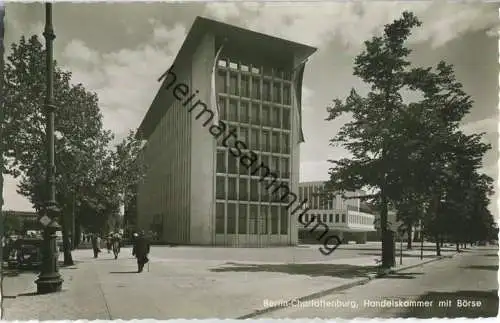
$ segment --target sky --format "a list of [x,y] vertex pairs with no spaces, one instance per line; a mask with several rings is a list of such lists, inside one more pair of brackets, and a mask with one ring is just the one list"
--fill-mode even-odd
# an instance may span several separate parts
[[[457,78],[474,101],[474,107],[462,124],[466,133],[487,132],[483,140],[494,147],[484,158],[482,171],[498,180],[498,40],[499,20],[498,5],[473,2],[447,3],[440,1],[427,1],[385,2],[373,1],[368,2],[308,2],[152,3],[58,3],[54,5],[53,14],[55,33],[54,54],[59,64],[73,73],[73,83],[84,83],[87,89],[98,94],[106,128],[110,129],[120,138],[139,126],[159,87],[157,79],[171,64],[196,16],[202,16],[313,46],[319,48],[306,65],[303,93],[303,128],[305,140],[301,147],[300,181],[322,181],[328,179],[329,159],[338,159],[347,155],[343,149],[330,147],[328,143],[347,119],[343,118],[326,122],[326,108],[334,98],[345,98],[354,86],[361,94],[366,93],[366,86],[352,75],[353,58],[361,51],[364,41],[380,33],[384,25],[399,17],[404,9],[412,11],[422,20],[423,25],[414,31],[409,42],[413,52],[410,60],[419,66],[435,66],[441,59],[454,64]],[[21,35],[29,36],[36,34],[43,40],[44,8],[42,4],[7,3],[5,21],[5,46],[18,41]],[[16,180],[7,176],[4,189],[5,209],[31,210],[30,202],[16,193]],[[490,208],[498,216],[496,203]]]

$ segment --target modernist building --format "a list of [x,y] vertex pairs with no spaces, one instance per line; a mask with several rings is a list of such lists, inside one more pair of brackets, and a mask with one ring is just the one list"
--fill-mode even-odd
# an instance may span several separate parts
[[[364,191],[348,192],[345,193],[346,199],[339,194],[330,198],[323,198],[318,193],[322,191],[324,187],[324,182],[303,182],[299,184],[299,196],[301,201],[307,200],[308,204],[303,206],[309,210],[304,216],[304,222],[320,221],[326,225],[330,231],[346,242],[352,240],[358,243],[365,243],[367,240],[367,234],[376,231],[374,224],[375,220],[375,215],[361,211],[361,200],[353,197],[366,195]],[[312,242],[323,243],[316,238],[317,232],[311,232],[312,225],[307,227],[300,223],[297,224],[299,232],[299,240],[304,243],[310,243]]]
[[147,141],[141,157],[149,167],[145,179],[137,188],[137,227],[155,231],[164,243],[236,246],[292,245],[297,243],[297,217],[292,206],[299,203],[291,192],[298,192],[299,166],[299,148],[303,138],[301,127],[301,94],[302,80],[306,59],[317,50],[311,47],[203,18],[197,17],[173,64],[163,76],[161,87],[139,128],[138,137]]

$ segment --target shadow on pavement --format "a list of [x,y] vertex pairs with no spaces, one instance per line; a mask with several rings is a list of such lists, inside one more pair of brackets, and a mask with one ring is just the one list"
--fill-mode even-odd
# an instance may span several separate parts
[[210,269],[213,272],[273,272],[284,273],[292,275],[307,275],[315,277],[318,276],[327,276],[343,278],[349,278],[364,277],[368,274],[377,272],[379,268],[378,266],[360,266],[337,264],[272,264],[242,265],[235,263],[227,263],[231,267],[226,267]]
[[[381,252],[374,252],[372,253],[359,253],[359,255],[372,256],[382,257],[381,256]],[[403,257],[410,258],[420,258],[420,254],[407,254],[403,253]],[[425,259],[428,259],[437,258],[437,256],[433,255],[423,255],[424,260]],[[397,258],[400,256],[399,252],[397,252],[396,257]]]
[[471,265],[469,266],[462,267],[460,268],[468,269],[485,270],[497,271],[499,270],[499,266],[497,265]]
[[417,275],[421,275],[424,273],[410,272],[401,272],[397,273],[392,273],[388,274],[383,277],[385,279],[415,279]]
[[[380,249],[381,248],[380,246],[376,247],[368,248],[360,248],[344,244],[341,244],[338,248],[338,250],[343,250],[364,251],[376,251]],[[403,248],[404,251],[420,251],[420,247],[412,247],[414,248],[408,250],[405,245]],[[426,251],[435,251],[435,247],[424,247],[423,250]],[[448,247],[447,247],[441,250],[445,251],[452,251],[452,249]],[[398,245],[398,251],[399,249],[399,243]],[[317,245],[320,246],[319,242]]]
[[122,271],[124,272],[116,271],[112,271],[108,273],[113,274],[137,274],[137,271]]
[[485,254],[484,257],[498,257],[498,254]]
[[[498,312],[498,290],[492,290],[488,291],[466,291],[444,292],[431,292],[420,297],[417,301],[432,301],[432,306],[426,307],[410,307],[405,313],[401,315],[404,318],[455,318],[464,317],[468,318],[491,317],[496,317]],[[469,306],[464,306],[464,303],[468,303]]]
[[26,293],[22,293],[17,295],[17,297],[25,297],[33,296],[37,296],[41,295],[36,292],[28,292]]

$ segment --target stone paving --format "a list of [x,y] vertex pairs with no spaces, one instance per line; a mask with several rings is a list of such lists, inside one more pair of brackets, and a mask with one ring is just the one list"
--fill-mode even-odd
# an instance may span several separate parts
[[[65,281],[61,293],[34,296],[36,273],[23,273],[17,276],[4,278],[4,320],[93,319],[123,319],[146,318],[162,319],[179,318],[236,318],[263,308],[265,300],[283,300],[301,297],[362,279],[375,270],[379,244],[352,245],[345,246],[334,253],[335,257],[325,257],[319,253],[316,246],[304,246],[284,248],[248,248],[242,249],[190,247],[152,247],[150,267],[140,274],[135,273],[136,264],[129,248],[123,248],[118,260],[114,260],[112,255],[104,251],[98,259],[92,259],[91,250],[77,250],[73,252],[76,266],[60,269]],[[422,262],[419,258],[420,250],[404,251],[403,266],[414,265]],[[427,244],[423,261],[431,260],[436,252]],[[450,255],[454,253],[452,248],[447,248],[442,255]]]

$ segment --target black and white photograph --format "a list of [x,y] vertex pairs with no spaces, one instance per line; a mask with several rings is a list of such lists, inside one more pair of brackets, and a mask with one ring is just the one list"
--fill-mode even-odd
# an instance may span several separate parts
[[498,316],[498,211],[499,3],[476,1],[280,1],[20,2],[0,0],[0,96],[1,320],[262,319],[493,318]]

